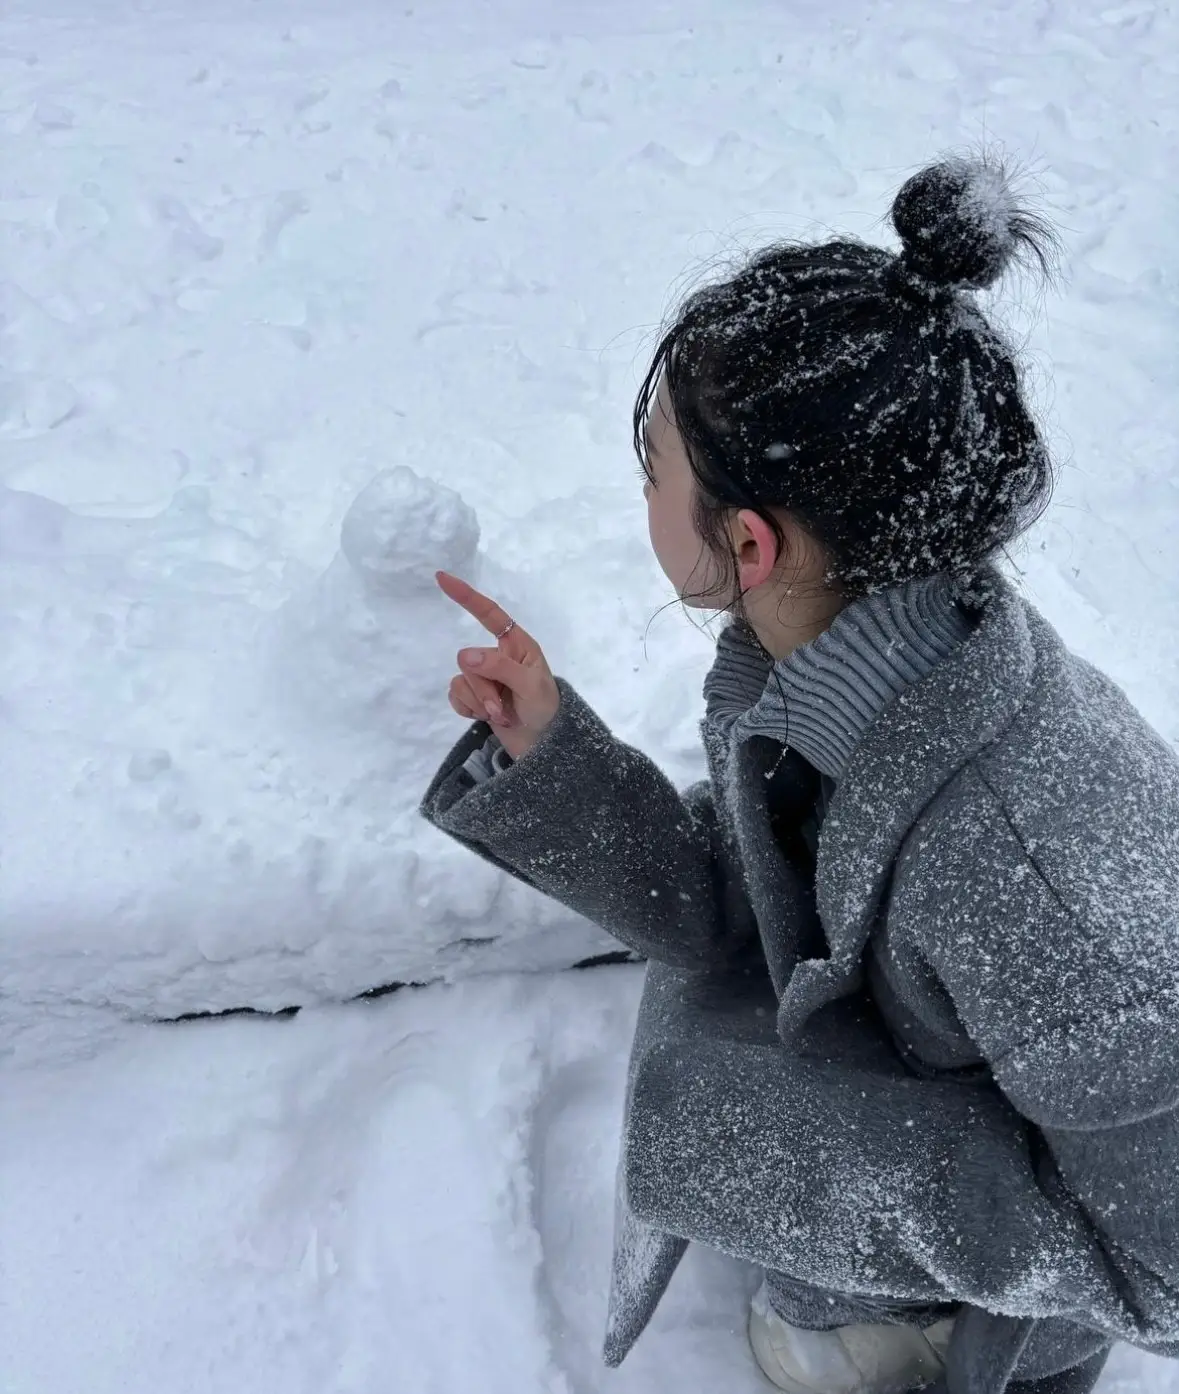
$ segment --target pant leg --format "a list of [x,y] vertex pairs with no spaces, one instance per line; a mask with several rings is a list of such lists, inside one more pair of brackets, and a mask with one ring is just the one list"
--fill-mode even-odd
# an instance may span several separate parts
[[1033,1380],[1013,1380],[1008,1385],[1007,1394],[1090,1394],[1095,1387],[1112,1350],[1112,1346],[1107,1346],[1080,1364],[1056,1374]]
[[772,1308],[790,1325],[809,1330],[830,1330],[840,1326],[860,1323],[927,1326],[957,1312],[956,1304],[913,1304],[881,1298],[839,1294],[811,1286],[780,1272],[766,1270],[765,1275],[767,1292]]

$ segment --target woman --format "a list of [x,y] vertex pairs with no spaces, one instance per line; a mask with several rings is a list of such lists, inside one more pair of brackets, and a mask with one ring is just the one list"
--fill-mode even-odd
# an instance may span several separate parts
[[444,763],[423,802],[426,817],[491,861],[597,922],[651,961],[631,1063],[607,1360],[618,1364],[644,1327],[689,1239],[738,1255],[766,1270],[749,1322],[755,1356],[771,1381],[794,1394],[890,1394],[936,1382],[953,1394],[1087,1394],[1117,1337],[1167,1355],[1179,1352],[1179,763],[1110,679],[1076,656],[994,567],[996,557],[1046,504],[1052,472],[1009,351],[971,300],[1023,249],[1044,258],[1044,229],[1018,206],[999,168],[949,159],[911,178],[893,204],[900,255],[846,241],[772,247],[688,300],[658,348],[635,413],[654,553],[684,602],[730,612],[705,689],[708,780],[680,796],[647,758],[615,740],[578,694],[551,674],[539,646],[493,603],[453,577],[439,583],[497,636],[497,646],[463,651],[450,703],[476,723]]

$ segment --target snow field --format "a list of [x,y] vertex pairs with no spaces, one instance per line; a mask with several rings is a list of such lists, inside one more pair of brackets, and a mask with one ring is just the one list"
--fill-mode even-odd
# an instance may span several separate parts
[[[1075,647],[1113,674],[1165,735],[1179,740],[1179,476],[1175,469],[1177,19],[1150,0],[803,4],[435,2],[8,0],[0,19],[0,1040],[0,1333],[6,1394],[289,1390],[426,1394],[760,1389],[741,1334],[752,1273],[718,1255],[693,1250],[651,1328],[619,1372],[600,1367],[616,1146],[638,970],[545,973],[606,946],[602,937],[445,842],[414,812],[427,777],[459,727],[444,703],[453,650],[476,633],[421,582],[434,563],[473,569],[614,725],[684,783],[701,768],[695,724],[711,645],[664,604],[628,453],[630,397],[670,289],[766,237],[847,233],[885,240],[880,219],[902,178],[941,149],[992,137],[1028,159],[1066,244],[1061,292],[1002,301],[1063,472],[1057,504],[1019,557],[1029,591]],[[1119,1349],[1102,1394],[1175,1394],[1178,1367]],[[143,1025],[159,1015],[308,1004],[294,1020]],[[393,980],[463,979],[346,1008],[329,1004]]]

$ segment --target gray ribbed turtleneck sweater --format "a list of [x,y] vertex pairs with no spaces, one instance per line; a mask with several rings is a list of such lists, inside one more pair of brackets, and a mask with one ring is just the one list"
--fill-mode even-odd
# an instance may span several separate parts
[[733,745],[753,735],[765,735],[791,746],[832,783],[839,781],[857,744],[884,708],[907,687],[921,680],[968,636],[973,625],[945,574],[912,581],[852,602],[818,638],[775,663],[742,623],[731,624],[720,636],[716,661],[705,682],[706,724],[723,731]]

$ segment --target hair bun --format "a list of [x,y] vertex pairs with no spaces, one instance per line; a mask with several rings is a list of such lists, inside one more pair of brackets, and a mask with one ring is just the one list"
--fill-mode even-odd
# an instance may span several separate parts
[[891,209],[891,220],[903,244],[901,263],[907,272],[934,287],[982,288],[995,282],[1013,260],[1028,252],[1046,273],[1054,234],[1041,219],[1019,205],[1004,166],[994,159],[951,157],[927,167],[909,179],[898,192]]

